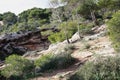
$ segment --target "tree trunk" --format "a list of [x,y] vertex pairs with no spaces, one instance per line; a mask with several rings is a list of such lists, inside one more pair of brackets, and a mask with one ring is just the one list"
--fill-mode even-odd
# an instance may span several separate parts
[[95,11],[91,11],[91,16],[93,21],[95,25],[98,25],[97,22],[95,15]]
[[[64,31],[66,38],[68,44],[70,44],[70,42],[68,36],[68,32],[65,26],[65,31]],[[65,25],[67,26],[66,22]]]
[[70,43],[68,36],[66,36],[67,42],[69,45]]
[[79,18],[77,11],[76,13],[77,25],[79,38],[81,39],[80,30],[80,26],[79,28],[80,24],[79,20],[80,16]]

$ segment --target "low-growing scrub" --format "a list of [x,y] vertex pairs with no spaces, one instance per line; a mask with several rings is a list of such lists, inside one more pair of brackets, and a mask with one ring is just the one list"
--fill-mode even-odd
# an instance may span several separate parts
[[52,64],[51,61],[53,58],[53,54],[47,54],[42,56],[37,60],[36,59],[35,64],[38,69],[40,69],[40,71],[44,71],[52,68],[52,65],[49,64]]
[[1,75],[1,69],[0,71],[0,80],[6,80],[6,78]]
[[64,41],[66,38],[63,32],[57,32],[59,33],[54,33],[49,36],[48,39],[51,43],[54,43]]
[[67,44],[69,45],[66,45],[64,49],[66,53],[71,53],[75,50],[75,46],[71,44]]
[[92,30],[91,30],[94,26],[94,24],[92,23],[85,23],[87,24],[84,23],[79,26],[80,34],[84,35],[89,34],[93,34]]
[[71,76],[68,80],[120,80],[120,56],[115,56],[117,57],[99,57],[95,60],[92,62],[88,62],[82,66],[80,68],[75,74]]
[[65,51],[72,50],[76,49],[75,48],[75,46],[71,44],[69,44],[65,47]]
[[20,56],[16,55],[12,55],[10,56],[7,58],[6,57],[5,64],[6,64],[5,68],[1,71],[1,75],[5,76],[4,77],[12,79],[12,80],[16,79],[19,80],[17,79],[22,79],[22,80],[26,78],[28,78],[26,77],[33,73],[34,66],[32,62]]
[[73,21],[70,21],[66,22],[62,22],[62,23],[58,25],[58,29],[60,29],[60,32],[51,34],[48,38],[51,43],[54,43],[63,41],[68,38],[71,38],[74,33],[77,32],[77,22]]
[[93,34],[92,29],[94,26],[94,24],[92,23],[83,23],[78,26],[77,21],[72,21],[74,22],[70,21],[67,21],[69,22],[64,22],[62,23],[58,26],[61,31],[60,32],[51,34],[48,38],[51,43],[53,43],[60,42],[72,37],[73,33],[74,35],[76,31],[77,32],[79,28],[80,35]]
[[35,65],[40,68],[40,72],[42,72],[50,70],[61,69],[69,67],[69,66],[75,62],[75,60],[72,56],[71,58],[71,54],[65,53],[61,53],[56,55],[48,54],[41,57],[37,60],[35,61]]
[[110,20],[109,20],[107,24],[108,24],[108,28],[110,39],[112,40],[114,49],[118,52],[120,52],[120,11],[119,11],[115,13],[114,12],[113,18]]

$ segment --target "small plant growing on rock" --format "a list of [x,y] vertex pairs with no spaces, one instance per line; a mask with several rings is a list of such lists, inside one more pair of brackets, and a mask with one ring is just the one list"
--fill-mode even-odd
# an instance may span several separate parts
[[85,49],[88,49],[92,46],[90,44],[86,43],[85,45]]
[[65,51],[70,50],[74,50],[75,48],[75,46],[71,44],[69,44],[65,47]]

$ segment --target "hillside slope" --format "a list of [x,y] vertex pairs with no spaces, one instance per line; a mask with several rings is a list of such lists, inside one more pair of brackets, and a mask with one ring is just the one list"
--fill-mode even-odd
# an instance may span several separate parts
[[[36,79],[39,80],[66,80],[66,78],[70,75],[74,74],[74,73],[80,65],[86,62],[86,61],[94,59],[97,55],[107,56],[111,56],[115,55],[115,52],[111,45],[111,41],[110,41],[108,36],[107,35],[106,27],[108,26],[105,25],[101,25],[103,26],[93,28],[94,32],[96,33],[92,35],[87,35],[83,37],[85,38],[80,39],[78,35],[78,33],[75,33],[70,40],[71,42],[70,46],[71,45],[74,45],[75,49],[71,55],[75,58],[78,59],[78,62],[66,69],[58,70],[53,71],[49,73],[50,72],[46,72],[43,74],[44,75],[35,79],[33,79],[31,80],[36,80]],[[67,42],[68,41],[65,41],[55,44],[50,45],[48,50],[40,51],[42,52],[37,52],[33,55],[27,55],[27,58],[30,59],[37,59],[42,55],[51,53],[56,54],[60,53],[60,52],[64,51],[64,48],[68,45]]]

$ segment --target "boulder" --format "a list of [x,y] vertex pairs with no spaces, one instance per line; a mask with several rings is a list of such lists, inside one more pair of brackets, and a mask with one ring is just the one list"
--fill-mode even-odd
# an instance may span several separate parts
[[70,40],[71,43],[73,43],[81,39],[80,35],[79,37],[79,32],[76,32],[72,37]]
[[95,31],[93,32],[98,33],[102,31],[105,31],[107,26],[106,24],[102,24],[104,25],[99,26],[101,27],[97,26],[93,28],[92,27],[92,31]]

